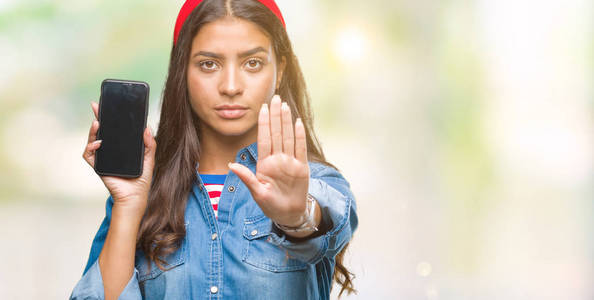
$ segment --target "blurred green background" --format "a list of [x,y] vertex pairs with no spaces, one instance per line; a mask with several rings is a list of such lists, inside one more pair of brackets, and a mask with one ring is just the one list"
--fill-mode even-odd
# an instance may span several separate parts
[[[357,198],[360,224],[345,260],[356,276],[354,283],[359,292],[344,299],[594,299],[594,197],[593,180],[594,45],[593,2],[586,0],[552,1],[459,1],[365,1],[277,0],[312,96],[318,134],[329,160],[341,169]],[[92,117],[89,101],[98,101],[100,84],[105,77],[147,81],[151,87],[149,124],[154,130],[158,123],[160,99],[168,64],[174,23],[182,1],[131,0],[78,1],[0,0],[0,227],[1,241],[0,299],[66,299],[83,272],[93,236],[103,218],[107,191],[91,168],[81,159]]]

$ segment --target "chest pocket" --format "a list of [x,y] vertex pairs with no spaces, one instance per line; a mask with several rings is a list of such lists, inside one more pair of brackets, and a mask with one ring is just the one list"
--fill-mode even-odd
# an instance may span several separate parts
[[291,257],[289,255],[285,249],[281,247],[268,242],[271,232],[272,221],[264,215],[249,217],[244,220],[243,236],[245,240],[242,259],[244,262],[261,269],[267,270],[273,272],[285,272],[302,270],[307,269],[308,265],[306,263]]
[[135,266],[138,271],[138,277],[139,285],[143,299],[149,300],[158,299],[164,299],[166,291],[169,289],[177,289],[182,290],[183,279],[184,275],[184,270],[183,266],[185,262],[186,252],[186,244],[185,240],[180,247],[174,252],[165,257],[166,264],[164,266],[166,270],[161,270],[154,262],[150,261],[150,270],[147,262],[148,260],[145,255],[137,252]]

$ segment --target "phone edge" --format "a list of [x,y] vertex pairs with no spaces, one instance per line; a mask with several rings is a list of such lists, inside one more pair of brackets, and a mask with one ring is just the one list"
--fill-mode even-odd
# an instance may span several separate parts
[[[96,154],[93,168],[96,174],[103,176],[114,176],[126,178],[137,178],[142,176],[143,171],[145,146],[144,145],[144,131],[146,130],[148,114],[149,107],[150,91],[150,86],[146,81],[129,80],[115,79],[107,78],[102,81],[100,89],[100,94],[98,114],[98,120],[101,124],[101,104],[102,94],[103,88],[105,83],[110,82],[127,83],[140,84],[146,87],[147,91],[145,98],[145,111],[143,124],[143,132],[141,136],[140,142],[141,150],[141,157],[140,161],[139,174],[120,174],[110,173],[98,171],[96,167],[97,165],[98,156]],[[97,138],[99,136],[100,127],[97,133]]]

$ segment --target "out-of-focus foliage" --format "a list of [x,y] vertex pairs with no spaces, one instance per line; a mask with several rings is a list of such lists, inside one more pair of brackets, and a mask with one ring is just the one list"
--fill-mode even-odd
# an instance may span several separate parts
[[[594,278],[593,131],[594,10],[591,1],[457,1],[360,1],[278,0],[312,97],[317,131],[329,160],[341,169],[357,198],[360,224],[345,261],[356,276],[355,285],[360,293],[347,299],[592,299]],[[26,1],[0,0],[0,232],[9,243],[0,248],[0,256],[11,258],[0,272],[0,299],[65,299],[80,277],[92,238],[102,218],[107,193],[96,174],[81,158],[92,117],[89,101],[98,101],[100,82],[106,78],[142,80],[151,85],[149,124],[154,130],[158,123],[160,99],[167,71],[174,22],[182,1],[133,0],[129,1]]]

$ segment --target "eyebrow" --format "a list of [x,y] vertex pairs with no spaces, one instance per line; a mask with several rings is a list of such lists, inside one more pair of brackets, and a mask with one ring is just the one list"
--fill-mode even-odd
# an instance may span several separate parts
[[[254,54],[259,52],[263,52],[268,54],[268,51],[262,47],[257,47],[250,50],[243,52],[238,55],[239,58],[243,58]],[[207,51],[200,51],[196,53],[191,57],[199,56],[199,55],[220,59],[224,57],[220,54],[219,54]]]

